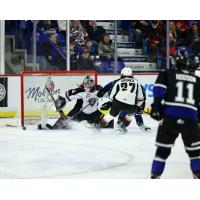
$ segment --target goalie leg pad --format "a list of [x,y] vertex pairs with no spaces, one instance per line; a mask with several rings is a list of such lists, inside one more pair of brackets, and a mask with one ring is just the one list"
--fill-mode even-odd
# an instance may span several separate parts
[[68,118],[64,119],[61,117],[54,123],[56,124],[54,124],[52,129],[70,129],[70,128],[69,124],[67,120],[68,120]]
[[45,126],[41,124],[38,124],[38,129],[41,130],[45,129],[45,130],[49,129],[53,129],[53,126],[49,125],[51,124],[46,124]]

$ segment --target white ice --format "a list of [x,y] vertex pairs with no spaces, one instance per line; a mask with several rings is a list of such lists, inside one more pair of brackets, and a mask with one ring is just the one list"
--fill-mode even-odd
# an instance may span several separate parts
[[[73,130],[37,130],[36,126],[28,127],[26,131],[19,128],[4,127],[2,124],[0,130],[0,178],[63,178],[67,179],[78,178],[94,178],[141,179],[148,179],[150,176],[151,163],[155,152],[155,140],[158,123],[145,114],[144,119],[145,124],[152,128],[152,133],[144,133],[138,128],[134,121],[128,129],[128,132],[124,135],[118,133],[111,129],[104,129],[100,131],[96,131],[91,128],[86,128],[82,123],[73,123]],[[173,178],[178,179],[193,178],[189,166],[189,160],[185,152],[183,144],[179,136],[173,149],[171,155],[167,161],[165,170],[162,178]]]

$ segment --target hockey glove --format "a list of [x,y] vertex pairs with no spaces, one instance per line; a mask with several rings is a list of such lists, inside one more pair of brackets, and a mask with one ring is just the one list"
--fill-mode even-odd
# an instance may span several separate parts
[[59,95],[57,100],[55,102],[56,111],[58,111],[58,112],[63,109],[66,104],[66,102],[65,98]]
[[99,98],[103,97],[105,93],[104,92],[100,90],[97,94],[98,99]]
[[154,102],[151,106],[151,109],[150,116],[154,119],[158,121],[162,119],[163,118],[162,114],[163,116],[162,112],[163,114],[163,109],[162,104],[156,104]]
[[142,103],[142,105],[136,107],[136,113],[138,114],[142,114],[144,112],[145,104],[146,103]]
[[100,109],[103,110],[107,110],[111,108],[112,104],[112,103],[113,102],[110,101],[106,102],[102,104]]
[[93,97],[88,99],[88,104],[89,102],[90,106],[94,106],[95,104],[98,100],[98,98],[95,98]]

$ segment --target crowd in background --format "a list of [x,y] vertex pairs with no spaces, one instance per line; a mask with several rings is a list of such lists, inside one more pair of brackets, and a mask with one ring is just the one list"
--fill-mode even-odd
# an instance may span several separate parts
[[176,53],[183,52],[183,50],[186,55],[187,53],[187,63],[191,69],[194,69],[199,67],[200,49],[200,21],[188,21],[181,20],[177,21],[170,21],[169,26],[169,42],[170,46],[169,49],[170,61],[170,66],[173,67],[174,65],[174,61],[173,59]]
[[[115,56],[114,42],[111,40],[110,35],[104,27],[97,25],[97,20],[70,20],[70,69],[77,70],[95,70],[98,72],[113,72],[113,68]],[[128,35],[128,42],[134,42],[134,49],[142,49],[143,53],[148,56],[148,62],[157,64],[161,68],[166,67],[166,21],[156,20],[118,20],[118,29],[120,29],[123,35]],[[37,22],[37,61],[39,64],[41,70],[66,70],[66,21],[58,20],[42,20]],[[170,60],[170,66],[173,67],[173,57],[177,51],[186,51],[188,55],[188,63],[194,68],[198,62],[199,64],[200,49],[200,33],[199,31],[200,21],[190,21],[178,20],[169,22],[169,40],[170,46],[169,50]],[[14,21],[7,20],[5,24],[6,35],[14,34],[16,38],[15,41],[15,48],[21,49],[25,49],[29,55],[33,55],[33,21],[16,20]],[[119,67],[119,71],[124,67],[123,58],[117,55],[117,60]],[[30,56],[28,61],[33,62],[32,57]]]

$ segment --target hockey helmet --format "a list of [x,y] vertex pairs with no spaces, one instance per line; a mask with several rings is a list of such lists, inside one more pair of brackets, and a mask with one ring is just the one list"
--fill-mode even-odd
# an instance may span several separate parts
[[175,65],[177,69],[186,69],[188,64],[188,54],[186,50],[184,49],[180,50],[177,50],[175,56]]
[[93,88],[94,86],[94,81],[91,76],[86,76],[83,80],[83,85],[85,89],[89,89],[89,90]]
[[127,67],[126,67],[122,69],[121,72],[121,77],[132,77],[133,76],[132,69]]

